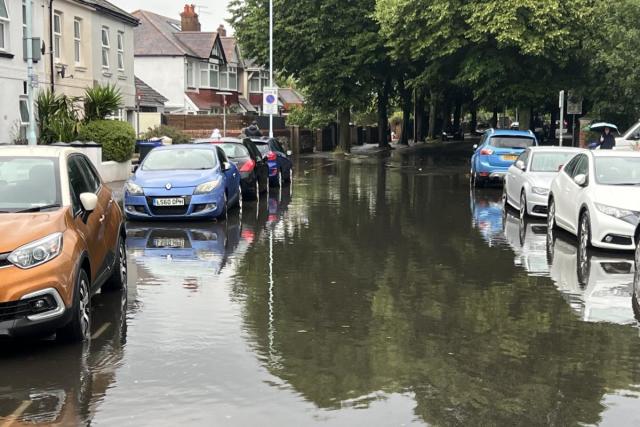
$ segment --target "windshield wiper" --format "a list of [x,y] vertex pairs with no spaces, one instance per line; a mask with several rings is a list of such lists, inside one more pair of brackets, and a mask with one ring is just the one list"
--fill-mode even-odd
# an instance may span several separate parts
[[623,186],[640,186],[640,183],[636,182],[638,183],[616,183],[610,185]]
[[60,204],[48,204],[50,205],[36,206],[22,210],[17,211],[14,213],[20,213],[37,212],[48,209],[56,208],[60,208]]

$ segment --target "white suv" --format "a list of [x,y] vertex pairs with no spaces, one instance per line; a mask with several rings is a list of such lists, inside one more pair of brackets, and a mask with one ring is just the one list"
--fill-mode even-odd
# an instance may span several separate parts
[[567,163],[551,184],[548,205],[548,226],[553,229],[556,225],[578,236],[580,247],[585,248],[591,245],[602,248],[613,249],[634,250],[635,230],[640,220],[640,153],[605,150],[580,153]]

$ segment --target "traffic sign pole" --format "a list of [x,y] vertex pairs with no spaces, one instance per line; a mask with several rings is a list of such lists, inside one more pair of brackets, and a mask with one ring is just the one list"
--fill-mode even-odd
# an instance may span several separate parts
[[559,121],[560,128],[559,129],[559,145],[563,147],[563,131],[564,109],[564,98],[565,90],[561,90],[559,96],[560,120]]
[[28,111],[29,121],[27,129],[27,140],[29,145],[37,145],[35,126],[34,97],[34,91],[37,84],[37,76],[34,72],[33,61],[33,21],[32,17],[33,13],[32,1],[28,0],[25,3],[25,15],[26,24],[25,33],[27,57],[27,72],[28,82],[27,86],[28,102]]
[[[270,83],[270,88],[274,88],[273,75],[273,0],[269,0],[269,51]],[[273,139],[273,116],[272,111],[269,115],[269,137]]]

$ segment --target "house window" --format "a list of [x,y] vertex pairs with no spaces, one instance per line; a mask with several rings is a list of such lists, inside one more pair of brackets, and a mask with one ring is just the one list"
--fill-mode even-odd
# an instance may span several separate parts
[[[22,2],[22,21],[23,39],[26,39],[26,27],[27,29],[26,20],[26,5],[24,0]],[[24,44],[23,47],[23,57],[25,58],[27,57],[26,44]],[[1,5],[0,8],[2,7]]]
[[110,48],[109,31],[109,27],[102,27],[101,43],[102,47],[102,67],[109,69],[109,54]]
[[207,63],[201,63],[201,68],[200,75],[201,79],[200,86],[202,88],[212,88],[216,89],[220,87],[219,84],[219,66],[215,64]]
[[54,44],[54,58],[59,61],[61,57],[62,35],[62,14],[59,12],[54,12],[53,22]]
[[26,98],[21,97],[19,101],[19,109],[20,115],[21,125],[25,126],[29,124],[29,112],[27,100]]
[[262,72],[260,73],[262,80],[262,89],[263,91],[265,87],[269,87],[269,77],[268,73],[264,72]]
[[117,50],[118,70],[123,71],[124,71],[124,33],[122,32],[118,32],[117,37]]
[[5,0],[0,0],[0,51],[6,51],[8,48],[8,37],[9,17],[7,8]]
[[223,66],[220,70],[220,88],[224,89],[233,90],[237,90],[237,68],[230,66]]
[[76,17],[74,19],[74,60],[76,64],[81,63],[81,39],[82,27],[81,29],[82,22],[80,18]]
[[187,74],[186,78],[187,82],[187,87],[190,88],[195,88],[194,79],[194,63],[192,62],[187,62],[187,70],[186,74]]
[[254,72],[251,77],[249,81],[249,91],[252,93],[259,93],[262,91],[261,88],[261,80],[260,73],[258,72]]

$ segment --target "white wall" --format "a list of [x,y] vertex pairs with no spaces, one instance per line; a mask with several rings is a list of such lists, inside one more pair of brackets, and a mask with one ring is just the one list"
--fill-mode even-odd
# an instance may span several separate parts
[[[123,97],[124,109],[135,109],[134,50],[134,43],[133,26],[113,18],[109,16],[94,12],[91,32],[93,75],[94,80],[102,85],[115,84],[120,90]],[[110,43],[109,56],[109,67],[105,69],[102,65],[102,48],[101,39],[103,26],[108,27]],[[124,33],[124,70],[118,70],[117,45],[117,38],[118,32]]]
[[[0,53],[0,92],[2,99],[0,103],[0,143],[10,143],[20,132],[20,122],[19,103],[21,97],[26,98],[24,90],[24,83],[27,79],[27,67],[23,57],[23,51],[22,2],[18,0],[9,0],[5,2],[8,9],[10,22],[6,35],[8,39],[7,48]],[[43,19],[43,0],[33,0],[33,11],[34,37],[42,37],[44,29],[42,25]],[[44,61],[40,60],[34,67],[41,83],[44,79]]]
[[145,57],[137,56],[135,59],[135,74],[146,83],[169,100],[165,104],[166,110],[180,109],[185,107],[184,93],[185,89],[185,75],[186,71],[184,57]]

